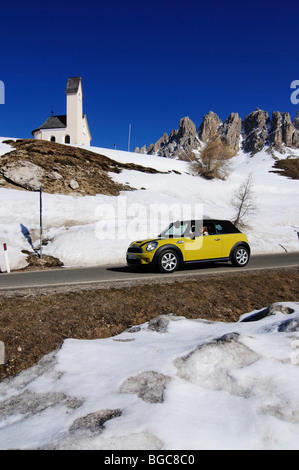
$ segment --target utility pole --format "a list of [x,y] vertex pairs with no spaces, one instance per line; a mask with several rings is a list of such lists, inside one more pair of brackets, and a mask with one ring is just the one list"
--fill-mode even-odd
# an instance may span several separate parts
[[131,131],[131,124],[129,124],[129,131],[128,146],[128,153],[130,150],[130,145]]
[[40,187],[40,258],[42,258],[42,184]]

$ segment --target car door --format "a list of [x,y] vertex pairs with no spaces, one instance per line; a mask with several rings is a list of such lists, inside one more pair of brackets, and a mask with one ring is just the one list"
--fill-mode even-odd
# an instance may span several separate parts
[[232,227],[230,223],[226,221],[216,221],[215,226],[217,234],[222,241],[222,257],[229,257],[232,247],[238,238],[239,237],[235,234],[231,233],[232,231]]
[[184,256],[185,261],[189,261],[204,260],[220,258],[222,257],[222,250],[223,244],[222,235],[217,234],[216,231],[215,224],[211,222],[206,224],[207,230],[207,235],[198,234],[193,238],[184,238]]

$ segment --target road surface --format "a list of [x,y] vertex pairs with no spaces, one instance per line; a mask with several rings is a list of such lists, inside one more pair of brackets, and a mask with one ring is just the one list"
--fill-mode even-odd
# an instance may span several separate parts
[[258,255],[252,256],[248,265],[243,268],[238,268],[234,267],[229,263],[217,263],[213,264],[203,263],[195,265],[190,265],[179,270],[171,274],[162,274],[154,272],[143,271],[136,271],[124,265],[110,266],[103,266],[76,268],[66,268],[41,271],[29,271],[5,273],[0,273],[0,290],[19,289],[39,287],[52,287],[94,284],[113,283],[125,281],[137,281],[150,279],[153,280],[160,276],[163,280],[167,277],[173,279],[184,276],[200,276],[208,274],[235,273],[262,269],[281,268],[299,266],[299,252],[289,253]]

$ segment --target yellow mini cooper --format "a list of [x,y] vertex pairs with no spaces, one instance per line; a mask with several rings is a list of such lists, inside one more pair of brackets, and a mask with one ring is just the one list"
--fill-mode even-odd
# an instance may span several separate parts
[[126,254],[127,264],[130,266],[153,266],[158,268],[161,272],[168,273],[172,273],[181,266],[188,263],[197,263],[203,261],[230,261],[236,266],[243,267],[248,263],[250,256],[250,247],[246,236],[237,229],[231,222],[226,220],[207,219],[205,220],[200,220],[178,221],[170,224],[157,238],[131,242]]

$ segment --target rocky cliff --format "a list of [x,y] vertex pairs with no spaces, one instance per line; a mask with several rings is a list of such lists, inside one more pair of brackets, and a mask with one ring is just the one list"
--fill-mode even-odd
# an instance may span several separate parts
[[250,154],[253,155],[267,146],[283,153],[285,147],[294,148],[299,148],[299,112],[292,123],[290,113],[283,113],[276,111],[272,113],[271,119],[266,111],[258,109],[247,115],[243,121],[237,113],[231,113],[229,117],[223,122],[215,113],[211,111],[204,117],[198,129],[189,117],[184,117],[180,121],[178,130],[172,130],[170,134],[164,133],[158,141],[148,147],[136,148],[135,152],[148,154],[150,155],[155,154],[165,157],[178,158],[184,160],[192,160],[194,151],[200,151],[207,142],[215,137],[219,137],[223,143],[229,146],[235,154],[241,149]]

